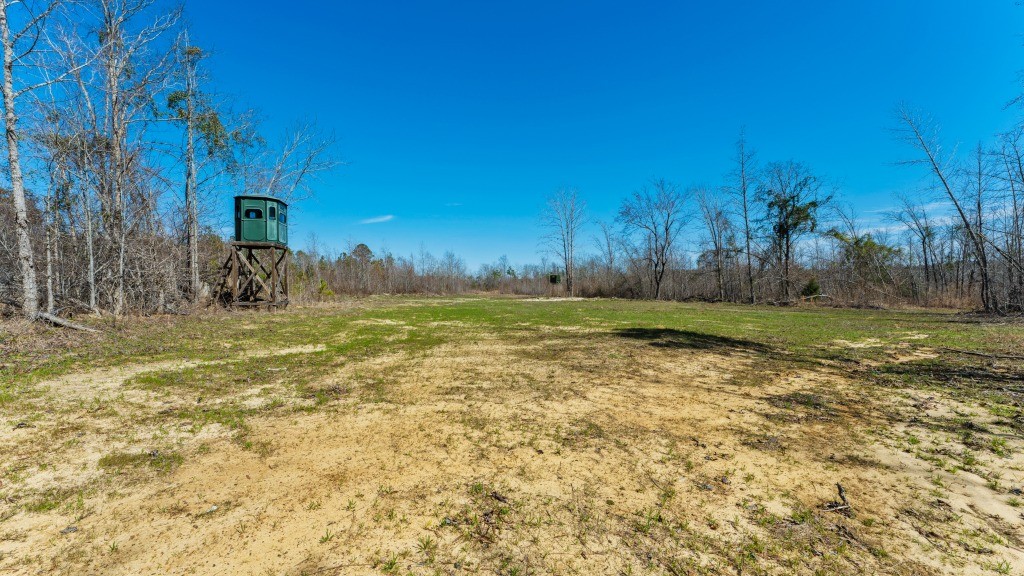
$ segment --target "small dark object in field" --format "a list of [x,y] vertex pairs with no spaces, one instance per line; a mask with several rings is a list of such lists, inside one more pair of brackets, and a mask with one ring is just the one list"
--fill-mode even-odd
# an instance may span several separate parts
[[1024,495],[1024,490],[1023,492],[1021,488],[1011,488],[1008,493],[1015,496],[1019,496]]
[[504,504],[509,502],[507,498],[496,491],[495,491],[490,494],[490,495],[493,499]]
[[14,429],[22,429],[32,427],[29,423],[25,422],[18,422],[14,427]]
[[66,527],[62,531],[61,529],[61,534],[69,534],[77,532],[78,530],[77,526],[71,526]]
[[149,452],[148,455],[153,458],[157,458],[159,455],[159,450],[153,450]]
[[710,484],[706,483],[700,485],[700,489],[707,491],[713,491],[714,487]]
[[441,522],[441,526],[456,526],[458,522],[449,517],[445,517]]
[[728,477],[726,476],[724,476],[720,478],[720,482],[723,484],[729,485],[731,483]]
[[[779,436],[765,435],[760,435],[753,437],[744,439],[743,444],[750,447],[765,451],[775,451],[782,452],[787,449]],[[834,459],[834,454],[829,457],[830,460]]]
[[845,515],[849,515],[851,506],[847,498],[845,490],[841,484],[837,483],[836,485],[840,501],[838,502],[831,502],[825,505],[824,510],[828,512],[839,512]]

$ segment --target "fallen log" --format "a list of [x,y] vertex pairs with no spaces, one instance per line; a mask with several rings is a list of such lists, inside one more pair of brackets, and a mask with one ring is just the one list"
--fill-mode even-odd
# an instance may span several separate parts
[[[45,312],[37,312],[32,320],[39,320],[44,321],[56,326],[78,330],[93,333],[99,333],[99,330],[61,318],[58,316]],[[18,309],[22,309],[21,303],[5,298],[0,300],[0,303],[6,304]]]
[[93,333],[98,333],[99,331],[90,327],[72,322],[51,314],[43,312],[38,312],[35,317],[40,320],[45,321],[56,326],[78,330]]

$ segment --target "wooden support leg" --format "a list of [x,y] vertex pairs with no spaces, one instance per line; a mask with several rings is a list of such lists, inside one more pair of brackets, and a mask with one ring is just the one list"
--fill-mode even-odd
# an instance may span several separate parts
[[270,249],[271,275],[271,281],[270,285],[271,291],[270,297],[272,305],[276,307],[278,300],[279,282],[278,265],[277,252],[276,248],[272,247]]
[[232,306],[238,301],[239,295],[239,272],[240,266],[238,249],[232,246],[231,256],[231,260],[229,276],[229,280],[231,299],[230,306]]
[[285,300],[286,306],[290,302],[289,285],[289,264],[290,260],[289,256],[289,252],[287,250],[283,256],[284,262],[283,295]]

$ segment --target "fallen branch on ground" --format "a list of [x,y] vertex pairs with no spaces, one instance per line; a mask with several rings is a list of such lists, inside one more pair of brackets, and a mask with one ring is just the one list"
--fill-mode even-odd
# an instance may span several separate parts
[[[44,321],[56,326],[78,330],[93,333],[98,333],[99,331],[93,328],[67,320],[46,312],[37,312],[32,320],[39,320]],[[7,304],[18,309],[22,309],[21,304],[12,300],[6,299],[0,299],[0,303]]]
[[40,312],[36,314],[36,318],[57,326],[93,333],[98,333],[99,331],[90,327],[75,323],[45,312]]
[[851,506],[847,498],[844,487],[838,483],[836,485],[840,501],[827,504],[824,508],[824,511],[829,512],[844,512],[847,516],[851,507]]

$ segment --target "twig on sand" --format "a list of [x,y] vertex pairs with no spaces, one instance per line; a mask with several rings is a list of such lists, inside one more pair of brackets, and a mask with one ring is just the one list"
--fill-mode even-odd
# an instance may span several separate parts
[[840,502],[827,504],[824,509],[827,512],[832,512],[847,511],[851,509],[851,506],[847,498],[845,490],[841,484],[837,483],[836,485],[838,492]]

